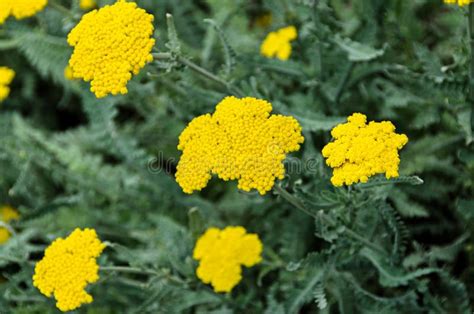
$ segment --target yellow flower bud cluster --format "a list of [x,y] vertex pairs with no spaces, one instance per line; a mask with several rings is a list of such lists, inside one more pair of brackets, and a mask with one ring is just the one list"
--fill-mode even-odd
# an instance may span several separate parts
[[251,267],[261,262],[263,246],[257,234],[247,234],[246,229],[240,226],[235,227],[227,227],[222,230],[215,228],[209,228],[198,240],[194,249],[193,258],[200,261],[196,272],[199,279],[208,284],[212,284],[215,292],[229,292],[242,280],[242,266]]
[[127,82],[132,78],[132,73],[136,75],[149,62],[153,60],[151,51],[156,41],[151,38],[154,30],[153,17],[134,3],[120,0],[114,4],[106,6],[98,10],[94,10],[84,15],[78,25],[68,34],[68,43],[75,48],[69,62],[75,78],[91,81],[91,90],[99,99],[110,94],[127,94]]
[[80,0],[79,7],[83,10],[89,10],[94,8],[98,5],[97,4],[96,0]]
[[74,310],[84,304],[91,303],[94,298],[85,291],[87,284],[96,282],[99,278],[98,272],[99,268],[96,261],[102,252],[105,246],[98,238],[94,229],[75,229],[66,239],[60,238],[57,239],[46,249],[44,258],[36,264],[35,271],[33,278],[33,285],[39,289],[41,293],[48,297],[54,296],[57,302],[56,306],[63,312]]
[[273,106],[267,101],[249,97],[240,99],[232,96],[224,99],[216,106],[215,113],[203,115],[194,119],[180,135],[178,149],[183,152],[177,167],[176,180],[185,193],[191,193],[196,190],[200,190],[205,187],[213,174],[217,174],[219,178],[225,180],[238,180],[238,188],[245,191],[256,189],[263,195],[273,187],[276,178],[284,179],[285,169],[283,163],[287,153],[297,151],[304,140],[301,127],[296,119],[280,115],[270,115]]
[[13,16],[17,19],[22,19],[30,17],[34,15],[38,12],[44,9],[48,2],[47,0],[0,0],[0,25],[4,23],[9,16]]
[[15,75],[15,73],[12,69],[5,67],[0,67],[0,102],[1,102],[7,98],[10,92],[10,90],[9,86],[11,83]]
[[263,42],[260,49],[262,55],[268,58],[277,58],[284,61],[289,59],[292,51],[291,41],[295,40],[297,37],[297,29],[293,26],[288,26],[277,31],[269,33]]
[[474,0],[444,0],[444,3],[451,4],[456,4],[460,6],[463,6],[468,5],[473,2],[474,2]]
[[[8,223],[13,220],[15,220],[19,218],[19,214],[16,210],[9,206],[4,206],[0,207],[0,221],[5,222],[3,223]],[[6,243],[9,239],[11,235],[9,231],[5,228],[4,227],[0,227],[0,245]]]
[[369,177],[378,174],[385,173],[386,179],[398,177],[398,168],[400,161],[398,152],[408,141],[407,135],[401,134],[396,134],[394,125],[388,121],[366,123],[367,116],[359,113],[356,113],[348,118],[348,122],[337,126],[331,132],[334,142],[329,143],[323,149],[322,153],[326,160],[327,165],[333,168],[333,175],[331,181],[335,186],[350,185],[359,182],[367,182]]

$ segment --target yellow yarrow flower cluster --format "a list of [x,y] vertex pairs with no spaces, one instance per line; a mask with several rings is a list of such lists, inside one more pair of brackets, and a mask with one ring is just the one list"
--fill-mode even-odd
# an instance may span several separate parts
[[334,141],[326,145],[323,149],[322,153],[326,160],[327,165],[333,168],[333,175],[330,181],[336,186],[349,185],[359,182],[367,182],[369,177],[378,174],[385,173],[386,179],[398,177],[398,168],[400,161],[398,152],[408,141],[407,135],[395,133],[395,126],[389,121],[366,123],[367,117],[361,113],[356,113],[348,118],[348,122],[337,126],[331,132]]
[[456,4],[460,6],[463,6],[468,5],[473,2],[474,2],[474,0],[444,0],[444,3],[451,4]]
[[295,40],[297,37],[297,29],[293,26],[288,26],[277,31],[269,33],[263,42],[261,46],[261,54],[268,58],[277,58],[284,61],[289,59],[292,51],[291,41]]
[[75,229],[66,239],[60,238],[57,239],[46,249],[44,258],[36,264],[35,271],[33,278],[33,285],[39,289],[41,293],[48,297],[54,296],[57,302],[56,305],[62,312],[70,311],[93,301],[93,297],[85,291],[87,284],[96,282],[99,278],[98,272],[99,268],[96,261],[106,246],[98,239],[95,229]]
[[[0,221],[5,222],[3,223],[8,223],[19,218],[19,214],[16,210],[9,206],[2,206],[4,207],[0,207]],[[0,245],[6,243],[9,239],[11,235],[9,231],[5,228],[4,227],[0,227]]]
[[10,93],[10,89],[9,86],[11,83],[15,75],[15,72],[11,69],[7,67],[0,67],[0,102],[1,102],[7,98]]
[[13,16],[17,19],[22,19],[30,17],[34,15],[38,12],[44,9],[48,2],[47,0],[0,0],[0,25],[4,23],[9,16]]
[[194,119],[180,135],[178,149],[184,151],[177,167],[176,180],[186,194],[205,187],[213,174],[217,174],[219,178],[225,180],[238,180],[238,188],[245,191],[258,190],[262,195],[272,189],[276,178],[284,179],[285,169],[283,163],[287,153],[297,151],[304,140],[301,127],[296,119],[280,115],[270,115],[273,106],[267,101],[249,97],[241,99],[232,96],[224,99],[216,107],[215,113],[203,115]]
[[73,72],[73,76],[91,82],[91,90],[99,99],[110,94],[127,94],[127,82],[132,78],[132,73],[136,75],[149,62],[153,60],[151,51],[156,41],[151,38],[154,30],[153,22],[154,16],[141,9],[134,3],[120,0],[114,4],[106,6],[98,10],[94,10],[84,15],[78,25],[68,34],[68,43],[75,48],[69,62]]
[[97,4],[96,0],[80,0],[79,7],[83,10],[89,10],[94,8],[98,5]]
[[215,292],[229,292],[242,280],[242,266],[251,267],[261,262],[263,246],[257,234],[247,234],[245,228],[237,226],[235,227],[227,227],[222,230],[215,228],[209,228],[198,240],[194,250],[193,257],[200,262],[196,273],[199,279],[208,284],[212,284]]
[[68,80],[74,80],[74,77],[73,72],[70,66],[69,65],[65,67],[64,72],[64,77]]

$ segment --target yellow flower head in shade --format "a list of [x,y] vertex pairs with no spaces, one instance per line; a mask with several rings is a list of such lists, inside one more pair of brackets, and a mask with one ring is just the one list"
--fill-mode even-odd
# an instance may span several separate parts
[[9,86],[13,79],[15,75],[14,71],[6,67],[0,67],[0,102],[1,102],[7,98],[10,92],[10,90]]
[[75,48],[69,61],[74,77],[87,81],[91,81],[91,90],[99,99],[110,94],[127,94],[127,82],[132,78],[132,73],[136,75],[149,62],[153,60],[151,51],[156,41],[151,38],[154,30],[153,21],[153,15],[148,14],[145,10],[138,8],[136,3],[120,0],[114,4],[106,6],[98,10],[94,10],[84,15],[78,25],[68,34],[68,43]]
[[398,177],[398,168],[400,161],[398,152],[408,141],[407,135],[395,133],[395,126],[389,121],[366,123],[367,116],[359,113],[355,113],[348,118],[348,122],[337,126],[331,132],[334,141],[326,145],[323,149],[322,153],[326,160],[327,165],[333,168],[333,175],[331,181],[335,186],[350,185],[359,182],[367,182],[369,177],[378,174],[385,173],[386,179]]
[[468,5],[473,2],[474,2],[474,0],[444,0],[444,3],[451,4],[456,4],[460,6],[463,6]]
[[[13,220],[15,220],[19,218],[19,214],[16,210],[9,206],[2,206],[4,207],[0,207],[0,221],[5,222],[3,223],[8,223]],[[10,237],[11,236],[9,231],[5,228],[4,227],[0,227],[0,245],[6,243]]]
[[39,289],[41,293],[48,297],[54,296],[57,302],[56,306],[63,312],[74,310],[84,304],[91,303],[94,298],[85,291],[87,284],[94,283],[99,279],[98,271],[99,267],[96,261],[106,246],[98,239],[95,229],[75,229],[66,239],[60,238],[56,239],[45,251],[44,258],[36,264],[35,271],[33,278],[33,285]]
[[273,18],[271,12],[264,12],[257,16],[256,16],[253,22],[258,27],[264,28],[268,27],[272,24]]
[[291,41],[295,40],[297,37],[297,29],[293,26],[288,26],[277,31],[269,33],[263,42],[261,46],[261,54],[268,58],[277,58],[284,61],[289,59],[292,51]]
[[9,16],[13,16],[17,19],[22,19],[30,17],[34,15],[38,12],[44,9],[48,2],[47,0],[0,0],[0,25],[4,23]]
[[193,255],[194,259],[199,260],[199,266],[196,273],[198,278],[207,284],[212,284],[215,292],[229,292],[242,280],[242,266],[251,267],[261,262],[263,246],[257,234],[247,234],[245,228],[237,226],[235,227],[227,227],[222,230],[215,228],[209,228],[198,240],[195,247]]
[[245,191],[258,190],[262,195],[272,189],[276,178],[283,179],[285,172],[283,162],[287,153],[297,151],[304,140],[301,127],[295,118],[279,115],[271,115],[272,105],[267,101],[249,97],[240,99],[232,96],[224,99],[218,104],[214,113],[203,115],[192,120],[180,136],[178,148],[183,152],[177,167],[176,180],[186,194],[205,187],[213,174],[226,181],[231,180],[238,180],[238,188]]
[[96,0],[80,0],[80,1],[79,5],[82,10],[89,10],[94,8],[98,5],[97,4]]

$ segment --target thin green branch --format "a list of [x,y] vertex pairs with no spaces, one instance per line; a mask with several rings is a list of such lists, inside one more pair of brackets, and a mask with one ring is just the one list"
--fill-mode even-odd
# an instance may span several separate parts
[[336,92],[334,101],[335,103],[339,103],[340,99],[342,96],[346,88],[353,71],[355,66],[355,62],[350,61],[350,62],[347,66],[343,76],[339,84]]
[[[326,223],[330,224],[334,224],[334,222],[331,218],[326,215],[318,215],[314,213],[309,209],[297,198],[281,187],[275,184],[274,190],[287,201],[308,215],[316,219],[322,219]],[[344,228],[344,233],[348,236],[358,241],[368,247],[386,256],[386,252],[381,248],[347,227]]]
[[2,50],[6,50],[13,49],[17,47],[19,43],[18,39],[6,39],[4,40],[0,40],[0,51]]
[[70,18],[74,18],[74,14],[67,8],[58,2],[56,1],[50,1],[49,4],[49,6],[62,13],[66,15]]
[[312,218],[317,218],[317,216],[308,209],[306,207],[302,202],[280,186],[275,184],[274,188],[278,194],[291,204],[302,211],[308,215],[314,217]]
[[[207,70],[193,62],[188,59],[181,56],[177,56],[176,61],[186,66],[195,72],[206,78],[219,84],[225,87],[229,92],[238,97],[243,97],[244,95],[239,89],[235,87],[230,83],[222,79],[216,75]],[[168,53],[153,53],[153,57],[158,60],[164,60],[173,58],[172,54]]]
[[131,273],[137,274],[154,275],[160,275],[156,272],[151,270],[146,270],[138,268],[131,267],[125,266],[101,266],[100,269],[102,271],[118,272]]

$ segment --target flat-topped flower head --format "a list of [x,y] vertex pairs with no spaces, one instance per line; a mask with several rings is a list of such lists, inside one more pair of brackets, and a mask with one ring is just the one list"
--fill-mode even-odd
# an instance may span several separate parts
[[91,83],[91,90],[99,99],[113,93],[113,95],[128,93],[127,84],[132,77],[132,74],[136,75],[149,62],[153,60],[151,53],[155,40],[151,37],[154,31],[153,20],[153,15],[138,7],[136,3],[120,0],[113,4],[90,12],[84,15],[78,25],[68,34],[68,43],[75,48],[69,62],[74,77]]
[[278,30],[274,32],[269,33],[263,42],[261,46],[261,54],[268,58],[277,58],[284,61],[289,59],[291,54],[292,50],[291,42],[297,38],[297,29],[293,26],[289,26]]
[[99,267],[96,260],[102,252],[105,246],[98,238],[94,229],[76,229],[66,239],[60,238],[56,239],[45,251],[44,258],[36,264],[35,273],[33,277],[33,283],[45,296],[50,297],[54,295],[58,309],[64,312],[76,309],[83,304],[87,304],[93,302],[93,297],[84,290],[88,284],[97,282]]
[[251,267],[261,262],[263,246],[257,234],[247,234],[245,228],[237,226],[235,227],[227,227],[222,230],[215,228],[209,228],[198,240],[195,247],[193,255],[194,259],[199,260],[199,266],[196,273],[199,279],[205,283],[213,286],[215,292],[229,292],[242,280],[242,266]]
[[[0,208],[0,221],[7,223],[12,222],[10,221],[15,220],[19,219],[19,213],[13,208],[9,206],[3,206],[1,207]],[[0,245],[4,244],[8,241],[11,236],[11,235],[7,228],[1,227],[0,228]]]
[[333,175],[330,181],[336,186],[349,185],[360,182],[367,182],[370,177],[376,175],[385,173],[386,179],[398,177],[398,169],[400,161],[398,152],[408,141],[407,135],[395,133],[395,126],[389,121],[366,123],[366,116],[359,113],[355,113],[348,118],[348,122],[337,126],[331,132],[334,141],[326,145],[323,149],[322,153],[326,160],[326,164],[333,169]]
[[274,185],[275,179],[283,179],[285,172],[283,163],[287,153],[298,151],[304,140],[301,127],[295,118],[279,115],[271,115],[272,105],[267,101],[249,97],[240,99],[232,96],[224,99],[218,104],[214,113],[203,115],[192,120],[180,136],[178,148],[183,152],[177,167],[176,180],[185,193],[191,193],[205,187],[213,174],[226,181],[231,180],[238,180],[238,188],[245,191],[258,190],[262,195],[271,190]]
[[89,10],[94,8],[97,7],[97,3],[96,0],[80,0],[79,5],[79,7],[83,10]]
[[0,67],[0,102],[4,101],[8,96],[10,94],[10,90],[9,86],[11,83],[15,75],[15,73],[12,69],[5,67]]
[[460,6],[463,6],[468,5],[473,2],[474,2],[474,0],[444,0],[444,3],[451,4],[456,4]]
[[17,19],[22,19],[27,18],[33,16],[40,11],[44,9],[48,2],[47,0],[0,0],[0,25],[4,23],[9,16],[13,16]]

